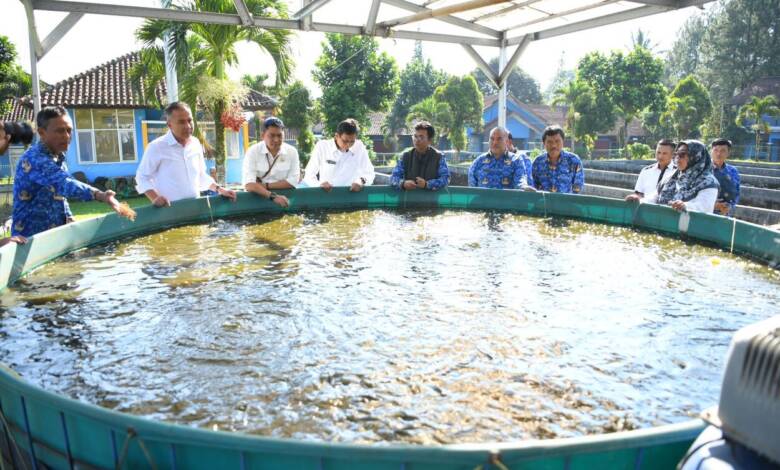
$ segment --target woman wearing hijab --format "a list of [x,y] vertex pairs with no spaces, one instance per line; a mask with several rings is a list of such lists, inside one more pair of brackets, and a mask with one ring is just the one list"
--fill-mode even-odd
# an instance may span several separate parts
[[712,213],[717,199],[719,184],[712,171],[712,161],[705,145],[698,140],[687,140],[679,143],[676,149],[674,161],[677,167],[676,171],[666,183],[660,188],[655,201],[647,201],[670,206],[679,211]]

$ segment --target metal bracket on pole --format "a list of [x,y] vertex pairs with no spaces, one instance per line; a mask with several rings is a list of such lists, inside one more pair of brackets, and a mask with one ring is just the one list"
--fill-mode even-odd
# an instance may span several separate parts
[[302,8],[291,17],[295,20],[299,20],[303,19],[308,16],[312,15],[316,10],[327,4],[331,0],[313,0]]
[[498,78],[498,74],[490,68],[489,64],[487,63],[471,45],[465,44],[461,44],[462,48],[467,52],[487,77],[490,81],[496,88],[500,88]]
[[507,47],[505,41],[502,40],[499,53],[499,69],[501,73],[498,80],[499,87],[498,94],[498,126],[505,128],[507,124],[506,120],[507,102],[507,85],[506,80],[508,76],[507,71],[511,71],[511,67],[507,65]]
[[[526,35],[516,49],[512,56],[509,60],[501,70],[499,78],[498,83],[502,85],[506,82],[512,70],[522,54],[531,42],[531,35]],[[502,51],[505,51],[506,46],[502,46]]]
[[244,0],[233,0],[236,7],[237,13],[241,20],[243,26],[252,26],[254,22],[252,15],[248,8],[244,2]]
[[41,109],[41,100],[40,85],[38,73],[38,59],[43,53],[43,48],[39,40],[35,23],[34,11],[31,0],[21,0],[24,5],[28,22],[28,32],[30,52],[31,68],[30,72],[31,78],[33,103],[34,109],[34,116],[36,116]]
[[374,35],[376,28],[376,22],[380,5],[381,5],[381,0],[373,0],[365,27],[365,34],[370,36]]
[[83,13],[75,13],[75,12],[67,15],[46,37],[41,44],[42,48],[42,52],[39,56],[40,59],[47,54],[84,15]]

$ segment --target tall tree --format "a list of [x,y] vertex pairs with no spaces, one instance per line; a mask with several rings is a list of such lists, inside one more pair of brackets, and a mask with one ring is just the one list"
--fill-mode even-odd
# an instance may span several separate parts
[[21,67],[17,62],[18,56],[16,49],[13,43],[5,36],[0,35],[0,113],[4,113],[8,112],[10,108],[8,98],[25,96],[31,92],[31,81],[30,77]]
[[652,42],[652,40],[649,36],[648,32],[645,31],[640,28],[638,28],[636,32],[631,34],[631,43],[628,50],[632,50],[640,47],[652,52],[654,51],[658,44]]
[[280,116],[287,126],[298,129],[299,132],[297,141],[302,160],[302,164],[305,164],[314,145],[314,136],[311,129],[314,113],[314,104],[311,98],[309,91],[303,83],[299,80],[292,83],[289,87],[285,88],[282,98],[280,109]]
[[667,98],[667,110],[661,115],[660,120],[671,122],[676,134],[676,138],[681,139],[699,137],[700,133],[699,129],[704,123],[711,111],[712,105],[707,90],[692,74],[679,81]]
[[598,134],[606,132],[614,127],[616,118],[614,105],[606,96],[597,94],[591,85],[583,80],[576,80],[568,82],[565,86],[558,89],[552,104],[568,106],[566,125],[568,133],[573,136],[573,147],[577,140],[583,140],[589,153],[592,149],[592,145]]
[[667,59],[665,65],[665,80],[667,85],[671,87],[675,83],[687,76],[698,73],[700,65],[700,53],[701,45],[707,30],[708,17],[703,13],[698,13],[688,18],[680,29],[677,34],[677,38],[672,47],[667,54]]
[[608,57],[596,51],[587,55],[578,64],[578,77],[589,83],[597,93],[606,95],[615,106],[617,113],[625,122],[620,132],[621,147],[626,145],[628,124],[647,109],[658,104],[661,100],[665,99],[666,90],[662,83],[663,63],[643,47],[637,47],[628,54],[614,50]]
[[391,111],[386,117],[382,125],[382,130],[387,141],[395,144],[398,130],[405,127],[406,119],[411,107],[427,98],[431,97],[437,87],[442,85],[448,80],[445,72],[435,69],[429,60],[424,59],[420,42],[415,43],[415,52],[413,58],[402,71],[400,75],[400,89],[392,106]]
[[266,73],[261,73],[256,75],[244,74],[241,78],[241,84],[246,87],[264,94],[274,95],[278,95],[279,90],[277,88],[274,84],[268,85],[269,75]]
[[[540,104],[542,101],[542,96],[539,84],[535,79],[519,67],[515,66],[512,70],[507,80],[507,91],[522,102],[532,104]],[[496,94],[498,90],[481,69],[477,68],[470,73],[476,80],[479,88],[483,95],[491,95]],[[498,58],[492,58],[489,63],[490,68],[496,73],[498,70]]]
[[323,50],[315,65],[312,75],[323,91],[320,101],[322,111],[325,119],[326,131],[333,133],[338,123],[347,118],[355,118],[363,127],[367,127],[369,111],[387,111],[398,90],[398,73],[395,60],[386,53],[378,53],[378,42],[372,37],[343,35],[330,32],[322,44]]
[[755,78],[780,75],[780,3],[776,0],[722,0],[712,11],[700,49],[701,70],[696,72],[708,86],[711,95],[725,101],[748,86]]
[[753,96],[749,102],[740,107],[736,120],[736,124],[750,129],[755,135],[755,154],[757,160],[760,147],[761,139],[761,134],[765,134],[769,132],[769,126],[763,117],[780,118],[780,108],[778,108],[778,100],[774,95],[769,95],[762,98]]
[[436,89],[434,96],[435,101],[449,105],[451,111],[450,120],[449,138],[452,145],[458,152],[466,147],[467,143],[466,126],[479,130],[482,126],[483,97],[473,76],[467,75],[463,77],[451,77],[446,84]]
[[576,74],[575,70],[565,68],[565,52],[562,52],[559,58],[558,66],[555,74],[543,94],[544,102],[547,103],[551,103],[555,97],[556,91],[567,86],[567,84],[576,78]]
[[[276,83],[280,85],[287,82],[291,74],[293,63],[289,48],[290,32],[285,30],[269,30],[239,25],[231,25],[196,23],[177,23],[160,20],[146,20],[136,32],[136,37],[144,46],[141,52],[142,61],[131,73],[138,80],[142,79],[148,100],[153,100],[154,94],[149,92],[164,78],[164,65],[160,38],[164,37],[166,30],[170,32],[170,43],[173,47],[180,87],[180,96],[194,108],[202,91],[203,77],[211,77],[220,81],[227,81],[226,68],[238,64],[238,55],[235,49],[236,43],[249,42],[256,44],[270,55],[276,67]],[[228,95],[212,101],[213,105],[208,110],[214,122],[216,139],[215,146],[215,156],[218,180],[224,184],[225,170],[225,127],[222,121],[223,115],[230,110],[232,104]],[[180,4],[176,8],[189,11],[237,14],[233,0],[189,0]],[[287,18],[287,4],[280,0],[246,0],[245,4],[253,16]]]

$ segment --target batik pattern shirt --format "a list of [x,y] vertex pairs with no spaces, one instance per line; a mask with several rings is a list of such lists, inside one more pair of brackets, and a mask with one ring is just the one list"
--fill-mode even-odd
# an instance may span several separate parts
[[562,193],[581,193],[585,185],[584,173],[581,160],[577,155],[563,150],[555,166],[551,163],[546,152],[537,157],[534,161],[532,175],[535,188],[539,190]]
[[[445,156],[443,154],[439,161],[437,173],[437,178],[427,180],[425,189],[435,191],[448,185],[450,178],[450,174]],[[400,189],[405,179],[405,171],[403,162],[403,158],[399,157],[396,166],[393,171],[391,176],[390,185],[396,189]]]
[[[713,165],[713,173],[720,185],[719,193],[717,197],[719,202],[726,202],[729,206],[728,217],[733,216],[735,207],[739,202],[740,196],[740,176],[737,168],[724,162],[723,168],[719,168]],[[716,209],[715,214],[721,214]]]
[[54,156],[44,144],[38,142],[28,149],[19,160],[14,178],[14,191],[12,235],[21,235],[27,237],[64,224],[72,215],[66,198],[75,198],[88,201],[93,199],[92,187],[78,181],[69,175],[63,154]]
[[506,153],[498,158],[488,152],[475,159],[470,167],[468,175],[468,182],[469,186],[474,187],[498,189],[518,189],[527,184],[526,170],[522,158],[513,158],[513,154]]
[[522,159],[525,167],[526,172],[527,184],[533,187],[534,185],[532,171],[533,166],[531,160],[526,152],[517,151],[515,154],[517,157]]

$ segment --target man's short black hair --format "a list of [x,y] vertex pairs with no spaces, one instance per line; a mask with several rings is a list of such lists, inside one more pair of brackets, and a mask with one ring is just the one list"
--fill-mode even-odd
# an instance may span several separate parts
[[56,118],[63,116],[68,116],[66,109],[64,107],[57,105],[59,106],[47,106],[40,110],[36,117],[36,124],[38,128],[46,129],[50,120]]
[[710,145],[710,147],[712,147],[724,145],[728,146],[730,148],[732,147],[732,143],[730,140],[723,138],[720,138],[713,140]]
[[280,118],[274,116],[270,116],[265,119],[263,123],[263,129],[264,131],[271,127],[276,127],[279,129],[284,129],[285,126],[283,122]]
[[167,121],[172,117],[174,111],[179,110],[187,111],[188,113],[192,114],[190,106],[186,103],[181,101],[175,101],[166,106],[164,113]]
[[430,123],[426,121],[420,121],[415,125],[414,130],[416,131],[420,130],[424,130],[427,132],[428,138],[429,140],[433,138],[435,134],[435,130],[431,123]]
[[677,145],[677,144],[674,140],[664,138],[658,141],[657,146],[667,146],[672,148],[672,150],[676,149]]
[[354,119],[348,118],[339,123],[336,129],[336,133],[339,134],[356,135],[359,131],[359,126],[358,122]]
[[553,136],[557,134],[561,136],[562,140],[565,139],[565,135],[564,131],[562,127],[558,125],[550,125],[545,128],[542,135],[542,142],[544,143],[547,137]]

